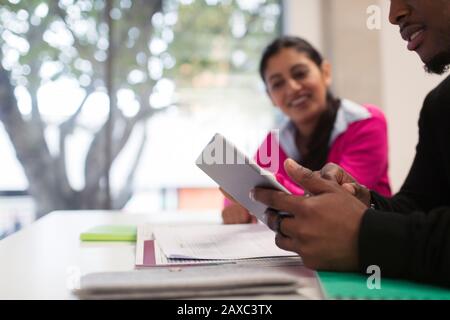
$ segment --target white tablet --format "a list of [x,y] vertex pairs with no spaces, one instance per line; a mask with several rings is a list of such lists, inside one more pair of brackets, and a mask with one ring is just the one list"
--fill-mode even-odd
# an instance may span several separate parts
[[250,212],[263,222],[266,223],[264,215],[268,207],[262,203],[254,201],[249,197],[250,191],[257,187],[269,188],[285,192],[291,194],[286,188],[277,181],[273,174],[262,168],[253,160],[242,153],[230,142],[221,135],[217,133],[204,149],[196,161],[197,166],[216,182],[219,186]]

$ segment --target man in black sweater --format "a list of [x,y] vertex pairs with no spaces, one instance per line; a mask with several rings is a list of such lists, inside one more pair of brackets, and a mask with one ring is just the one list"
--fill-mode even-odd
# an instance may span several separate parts
[[[307,190],[311,197],[297,197],[270,190],[256,189],[253,194],[254,198],[277,210],[291,213],[292,217],[285,217],[272,212],[267,214],[269,226],[277,232],[276,243],[281,248],[299,253],[302,257],[306,266],[317,269],[365,272],[370,265],[380,266],[382,275],[397,277],[450,286],[450,76],[427,96],[419,119],[419,141],[414,162],[405,183],[398,194],[388,200],[360,185],[342,169],[330,163],[319,172],[312,172],[290,160],[286,160],[285,167],[290,176]],[[408,42],[408,49],[417,52],[424,63],[427,71],[439,74],[446,72],[450,64],[450,0],[391,0],[390,22],[399,26],[402,38]]]

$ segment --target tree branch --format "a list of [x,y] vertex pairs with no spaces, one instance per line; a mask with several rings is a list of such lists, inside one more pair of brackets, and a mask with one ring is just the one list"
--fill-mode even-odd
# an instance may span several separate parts
[[94,91],[93,87],[86,88],[86,94],[78,108],[76,112],[68,119],[59,125],[59,154],[56,160],[57,168],[59,174],[62,192],[68,197],[72,196],[75,191],[71,188],[67,173],[66,158],[66,141],[68,136],[72,134],[76,126],[76,122],[83,109],[88,98]]
[[127,178],[125,183],[122,189],[118,194],[114,202],[114,209],[122,209],[131,198],[133,194],[133,185],[135,174],[137,169],[147,142],[147,133],[146,124],[144,121],[141,140],[139,147],[134,160],[130,168],[130,171]]
[[[100,184],[102,178],[104,159],[104,150],[103,145],[106,132],[105,124],[95,135],[88,152],[85,163],[85,187],[83,191],[83,197],[88,197]],[[110,160],[112,164],[120,153],[127,143],[135,126],[142,121],[146,120],[158,113],[166,110],[164,109],[141,108],[139,113],[133,118],[129,119],[125,118],[121,112],[117,112],[115,128],[113,135],[112,152]],[[116,122],[121,121],[121,126]]]
[[52,169],[54,164],[46,142],[40,135],[36,125],[25,122],[18,108],[10,78],[9,73],[3,69],[0,64],[0,117],[15,149],[17,157],[23,167],[24,171],[29,183],[29,190],[37,203],[39,210],[38,217],[50,211],[60,208],[64,208],[64,199],[58,187],[58,177]]

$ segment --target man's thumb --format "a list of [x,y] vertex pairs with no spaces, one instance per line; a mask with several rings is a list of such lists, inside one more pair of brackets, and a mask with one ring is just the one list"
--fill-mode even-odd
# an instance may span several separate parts
[[301,166],[292,159],[287,159],[284,164],[287,173],[293,181],[301,186],[307,192],[314,194],[320,194],[326,192],[330,190],[330,182],[320,177],[320,175],[316,174],[312,171],[306,168]]

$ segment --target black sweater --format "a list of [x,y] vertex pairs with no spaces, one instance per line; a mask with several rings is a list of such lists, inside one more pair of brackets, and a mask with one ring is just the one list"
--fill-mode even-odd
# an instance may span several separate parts
[[370,209],[365,212],[362,220],[359,237],[359,247],[360,267],[362,272],[366,272],[367,267],[371,265],[378,265],[381,269],[381,275],[397,277],[443,285],[450,286],[450,76],[435,89],[426,97],[419,121],[419,142],[417,146],[415,159],[409,174],[399,193],[388,200],[372,192],[372,201],[375,206],[376,210]]

